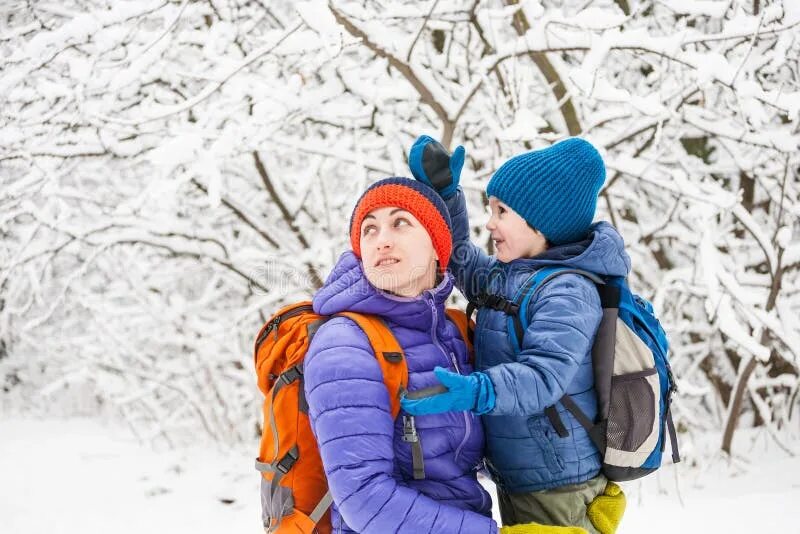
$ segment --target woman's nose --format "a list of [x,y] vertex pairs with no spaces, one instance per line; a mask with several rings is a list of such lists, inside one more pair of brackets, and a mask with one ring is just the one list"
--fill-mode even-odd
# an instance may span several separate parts
[[393,243],[391,236],[388,235],[389,232],[381,231],[376,242],[378,250],[383,250],[392,247]]

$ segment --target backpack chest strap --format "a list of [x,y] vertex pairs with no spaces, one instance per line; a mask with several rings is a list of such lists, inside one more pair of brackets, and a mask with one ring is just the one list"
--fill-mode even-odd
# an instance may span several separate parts
[[[519,322],[518,318],[519,304],[500,295],[483,292],[477,296],[475,300],[469,301],[466,311],[467,320],[471,323],[473,314],[477,309],[485,307],[498,311],[515,318],[515,324]],[[468,334],[468,339],[470,343],[474,343],[474,331],[470,323]]]

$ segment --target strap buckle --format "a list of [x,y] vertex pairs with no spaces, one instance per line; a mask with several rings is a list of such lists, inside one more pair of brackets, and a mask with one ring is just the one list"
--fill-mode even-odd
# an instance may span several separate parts
[[489,295],[484,292],[482,292],[476,296],[474,300],[475,301],[470,302],[475,305],[473,306],[479,307],[483,307],[486,303],[487,299]]
[[287,385],[302,377],[302,365],[297,365],[282,373],[278,378]]
[[517,313],[519,309],[519,305],[507,299],[501,295],[491,294],[486,296],[485,301],[485,305],[498,311],[501,311],[508,315],[513,315]]
[[299,458],[297,447],[295,446],[287,452],[287,453],[276,465],[276,469],[285,475],[290,470]]
[[419,441],[419,436],[416,429],[415,423],[415,419],[413,416],[409,416],[403,415],[403,432],[402,441],[409,443],[415,443]]

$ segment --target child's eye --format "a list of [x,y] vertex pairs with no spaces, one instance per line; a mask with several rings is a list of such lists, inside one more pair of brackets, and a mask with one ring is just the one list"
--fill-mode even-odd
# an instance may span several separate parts
[[502,206],[498,206],[498,212],[499,214],[503,214],[506,213],[506,209]]

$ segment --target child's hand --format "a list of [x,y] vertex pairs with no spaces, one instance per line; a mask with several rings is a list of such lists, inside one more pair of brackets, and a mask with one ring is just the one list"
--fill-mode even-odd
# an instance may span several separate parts
[[446,199],[454,195],[458,187],[465,156],[465,150],[463,146],[458,146],[452,155],[448,153],[443,145],[426,134],[418,138],[412,146],[409,155],[409,166],[414,178],[434,188],[442,198]]
[[536,523],[529,523],[525,524],[501,527],[500,534],[589,534],[585,529],[578,527],[570,527],[543,525]]
[[441,367],[435,367],[434,372],[437,379],[447,388],[446,392],[418,399],[402,398],[401,403],[401,408],[411,415],[427,415],[453,411],[472,411],[477,414],[483,414],[493,410],[495,403],[495,395],[494,388],[488,375],[479,372],[463,375],[451,372]]

